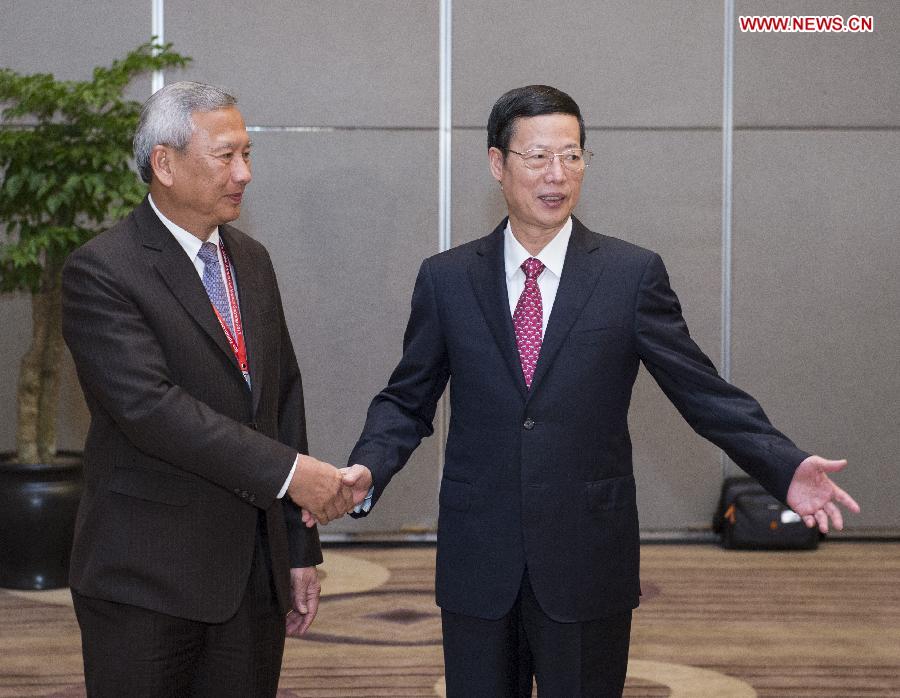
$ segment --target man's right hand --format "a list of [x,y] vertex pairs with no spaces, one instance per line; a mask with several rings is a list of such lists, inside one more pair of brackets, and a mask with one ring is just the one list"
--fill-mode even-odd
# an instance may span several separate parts
[[352,489],[345,484],[340,470],[329,464],[306,455],[299,454],[295,472],[287,491],[288,496],[300,507],[312,513],[317,521],[323,524],[342,516],[355,506]]
[[[371,472],[368,467],[360,464],[354,464],[353,466],[341,468],[342,479],[345,486],[351,492],[354,508],[358,511],[366,500],[373,485],[373,480]],[[309,510],[303,508],[302,519],[305,525],[310,528],[319,523],[327,523],[321,521]],[[369,511],[367,506],[364,511]]]

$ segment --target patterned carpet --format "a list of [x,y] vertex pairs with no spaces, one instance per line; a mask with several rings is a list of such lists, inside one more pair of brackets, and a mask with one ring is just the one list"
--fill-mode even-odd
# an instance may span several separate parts
[[[736,553],[701,545],[646,545],[642,551],[643,604],[635,615],[626,697],[670,696],[674,698],[827,697],[900,696],[900,544],[831,542],[812,553]],[[326,549],[322,601],[317,619],[307,639],[287,641],[279,698],[444,696],[439,615],[432,598],[434,547],[333,546]],[[67,590],[24,592],[0,590],[0,698],[27,696],[78,698],[84,695],[78,631]]]

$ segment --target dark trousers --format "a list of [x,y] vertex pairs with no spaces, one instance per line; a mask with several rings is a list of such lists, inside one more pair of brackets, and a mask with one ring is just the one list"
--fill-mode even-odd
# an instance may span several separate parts
[[285,639],[285,622],[276,600],[267,549],[261,526],[247,587],[240,607],[233,617],[222,623],[206,623],[179,618],[135,606],[86,597],[72,591],[75,609],[81,632],[86,687],[88,698],[214,698],[270,698],[276,695]]
[[526,573],[523,579],[518,599],[509,613],[498,620],[488,620],[442,611],[443,639],[447,698],[523,698],[532,696],[532,678],[536,678],[539,698],[620,698],[624,687],[630,641],[631,611],[612,617],[583,622],[563,623],[555,621],[544,613],[535,597]]

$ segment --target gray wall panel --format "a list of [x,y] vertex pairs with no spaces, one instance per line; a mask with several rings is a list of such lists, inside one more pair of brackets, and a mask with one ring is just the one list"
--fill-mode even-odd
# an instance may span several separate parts
[[848,457],[852,467],[835,478],[862,502],[863,514],[848,519],[849,528],[900,526],[900,482],[896,477],[896,455],[900,448],[900,373],[898,367],[900,340],[900,251],[897,240],[897,221],[900,215],[895,183],[900,180],[900,134],[844,132],[794,133],[739,133],[736,140],[737,185],[735,195],[735,234],[734,372],[736,381],[759,397],[774,421],[804,448],[832,458]]
[[661,2],[654,0],[579,1],[553,4],[507,0],[488,3],[471,0],[454,1],[453,38],[454,126],[484,126],[493,101],[506,90],[526,84],[545,83],[565,90],[579,103],[588,125],[669,126],[717,125],[721,117],[721,96],[723,15],[721,4],[697,0]]
[[[720,235],[719,136],[711,133],[594,131],[588,134],[588,146],[597,153],[586,176],[576,214],[589,228],[653,249],[663,256],[693,335],[714,361],[718,361],[720,309]],[[695,435],[643,370],[636,387],[631,417],[642,524],[647,529],[704,525],[710,517],[719,489],[717,449]],[[487,167],[486,147],[481,132],[461,130],[454,132],[454,193],[453,197],[454,245],[485,235],[506,214],[502,196]]]
[[[414,278],[421,260],[437,250],[437,139],[430,133],[352,131],[335,133],[254,133],[254,176],[239,225],[266,245],[272,255],[304,381],[312,455],[343,465],[361,430],[369,401],[384,385],[399,358]],[[420,447],[409,466],[393,483],[375,513],[363,522],[345,520],[329,525],[328,532],[414,528],[436,525],[438,441],[433,438]],[[409,177],[414,162],[416,177]]]
[[[4,0],[0,4],[0,66],[24,73],[49,72],[59,79],[76,80],[90,79],[93,67],[108,64],[151,38],[151,0],[98,0],[87,3],[73,0],[31,0],[27,2]],[[150,77],[137,79],[127,93],[133,99],[144,100],[150,93]]]
[[[506,216],[506,208],[502,193],[490,172],[486,143],[486,136],[482,125],[482,130],[454,130],[452,136],[452,191],[451,200],[452,222],[452,245],[457,246],[486,235]],[[582,190],[582,197],[587,197],[590,183],[586,180]]]
[[[0,452],[14,451],[16,443],[16,394],[20,361],[30,346],[32,324],[29,298],[23,294],[2,296],[0,302],[0,355],[10,358],[0,375]],[[58,421],[58,443],[60,449],[81,450],[89,421],[89,417],[68,351],[64,350]]]
[[737,0],[735,15],[839,15],[845,18],[853,15],[874,16],[875,33],[743,33],[736,29],[734,106],[736,126],[900,126],[900,93],[897,89],[897,70],[900,65],[900,3],[877,0]]
[[247,122],[259,125],[400,126],[435,126],[437,121],[438,27],[438,6],[436,2],[389,0],[356,0],[320,4],[275,0],[249,10],[244,3],[223,3],[210,0],[166,0],[166,37],[197,58],[187,73],[192,79],[219,84],[237,93]]

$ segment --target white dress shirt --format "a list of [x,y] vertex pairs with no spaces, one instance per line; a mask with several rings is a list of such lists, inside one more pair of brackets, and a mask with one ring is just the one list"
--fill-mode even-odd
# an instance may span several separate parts
[[[192,262],[202,281],[205,265],[198,255],[203,243],[198,237],[177,225],[169,219],[158,209],[150,195],[148,195],[148,201],[159,219],[172,234],[178,242]],[[216,244],[220,265],[220,273],[222,274],[223,284],[227,283],[224,273],[224,266],[222,262],[222,253],[218,228],[216,228],[206,241]],[[278,500],[283,498],[293,477],[299,458],[298,454],[283,486],[277,495]],[[236,279],[232,275],[232,281],[236,299],[239,299]]]
[[[560,281],[572,228],[571,215],[557,234],[540,252],[536,257],[544,264],[545,268],[537,278],[538,285],[541,295],[543,312],[542,323],[542,338],[545,334]],[[510,314],[513,315],[517,304],[525,285],[526,277],[521,267],[522,263],[532,256],[515,238],[508,221],[504,234],[504,257]]]
[[[177,225],[165,216],[156,206],[151,196],[148,195],[148,200],[152,208],[160,220],[177,240],[196,268],[201,280],[205,269],[205,264],[198,256],[203,242],[198,237]],[[206,241],[216,244],[220,265],[220,273],[224,284],[227,289],[227,280],[224,274],[224,266],[222,260],[222,253],[218,228],[216,228]],[[238,294],[237,281],[233,275],[232,280],[236,299],[239,299]]]

